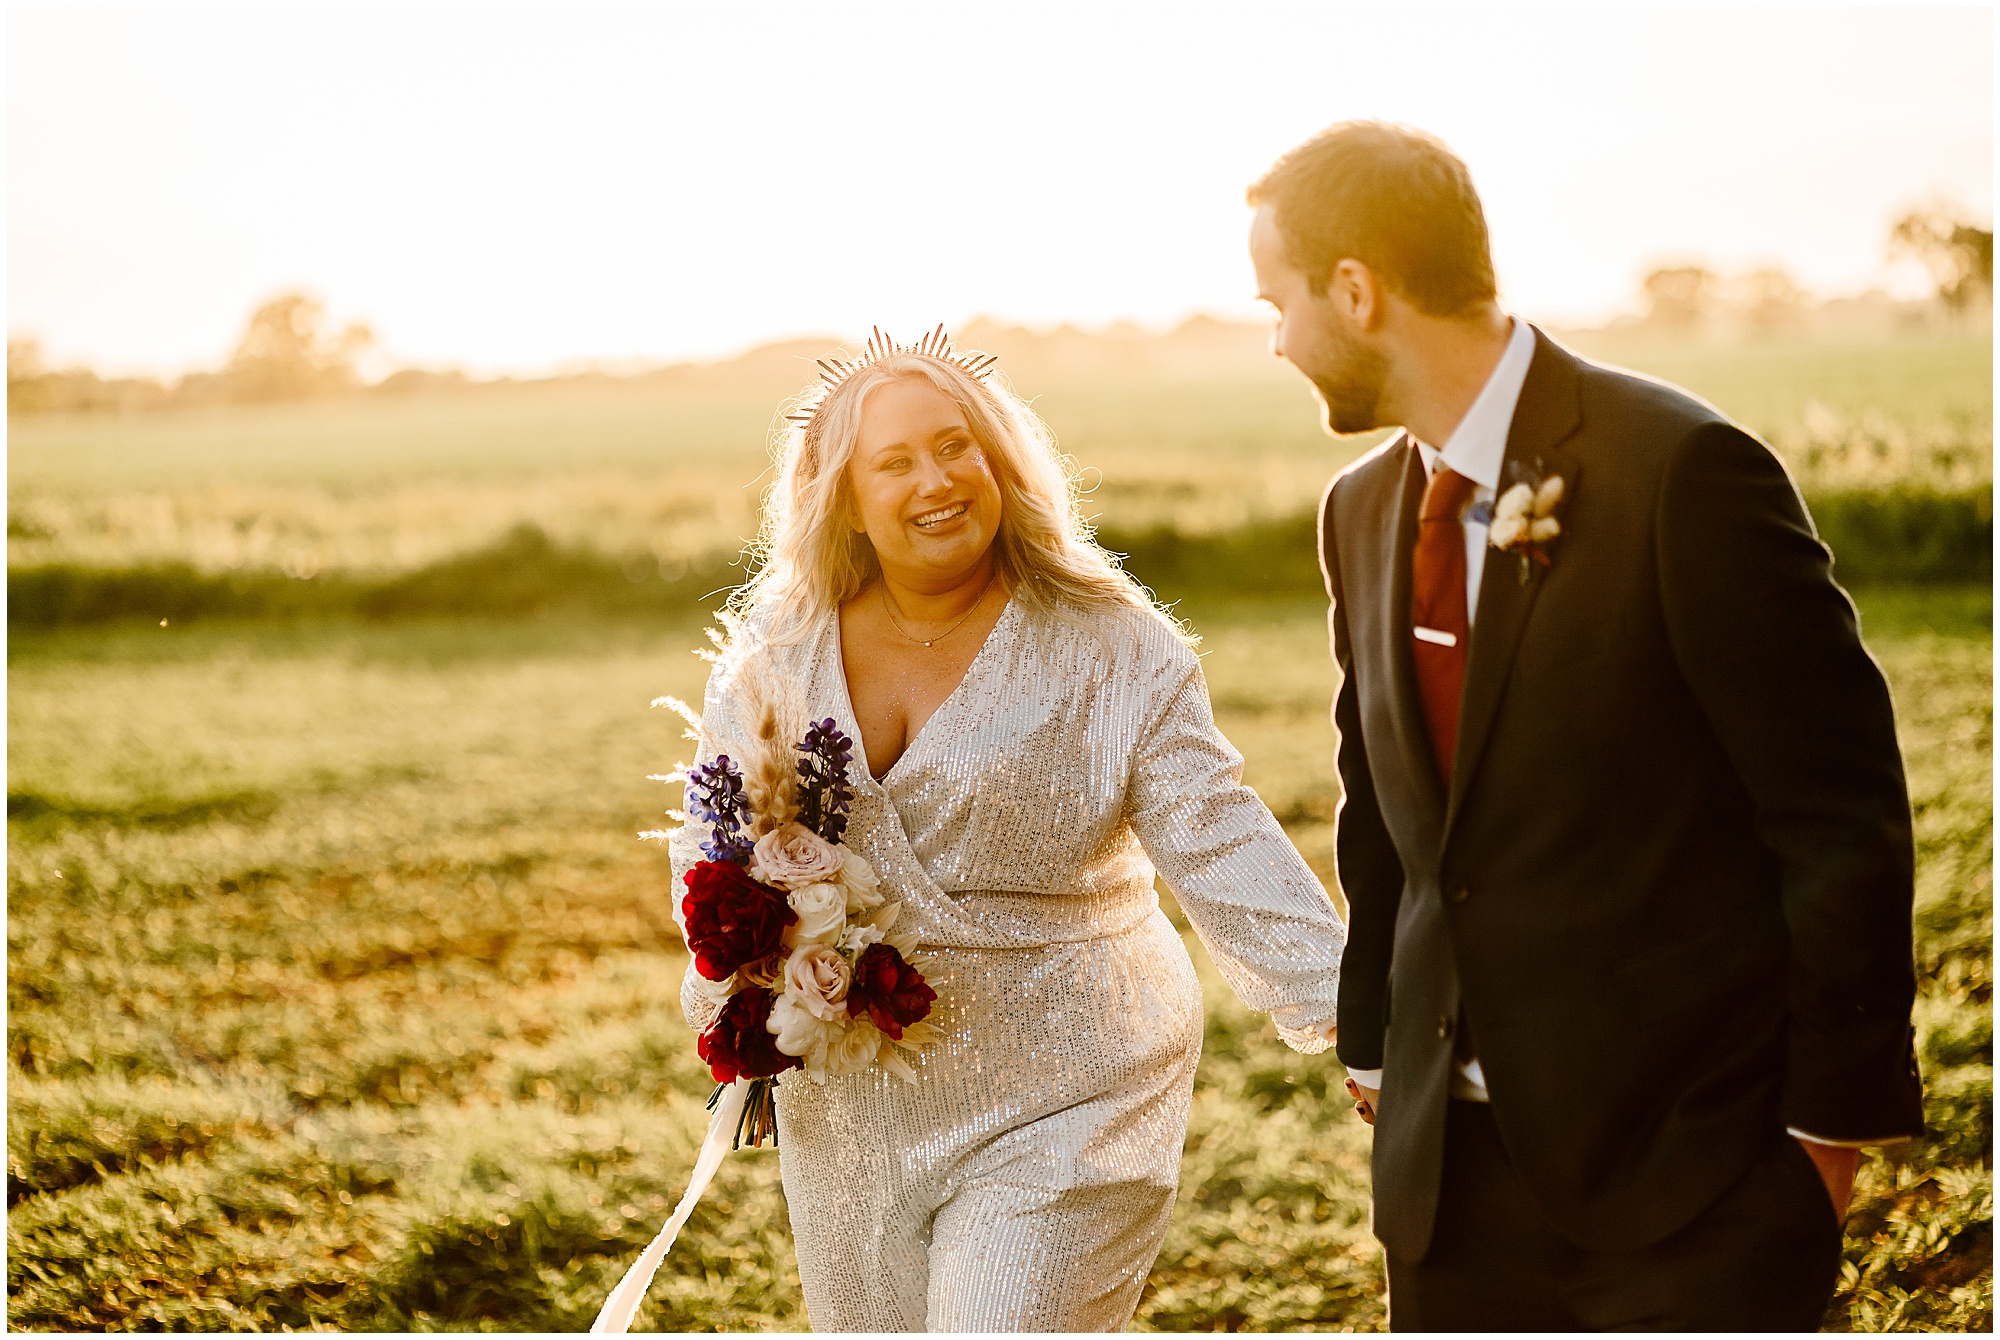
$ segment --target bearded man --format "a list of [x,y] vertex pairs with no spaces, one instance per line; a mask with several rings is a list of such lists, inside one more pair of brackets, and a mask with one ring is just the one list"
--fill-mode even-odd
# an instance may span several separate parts
[[1889,694],[1794,484],[1773,453],[1716,409],[1676,387],[1583,360],[1499,305],[1484,215],[1465,165],[1430,135],[1378,123],[1339,124],[1287,155],[1249,191],[1259,292],[1279,313],[1274,347],[1317,387],[1331,433],[1403,429],[1334,479],[1321,506],[1320,549],[1338,669],[1339,879],[1351,910],[1339,986],[1339,1052],[1361,1115],[1374,1124],[1374,1224],[1386,1256],[1396,1330],[1815,1329],[1832,1298],[1858,1147],[1917,1134],[1922,1102],[1912,1043],[1912,824]]

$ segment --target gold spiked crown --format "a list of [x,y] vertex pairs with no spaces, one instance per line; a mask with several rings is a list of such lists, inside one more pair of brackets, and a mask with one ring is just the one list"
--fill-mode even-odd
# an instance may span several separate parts
[[827,396],[843,382],[863,369],[892,357],[913,354],[950,364],[973,377],[984,379],[997,364],[997,356],[970,351],[956,351],[942,324],[913,344],[899,345],[877,327],[873,330],[864,352],[852,360],[829,358],[816,360],[823,388],[815,402],[787,415],[789,421],[808,428]]

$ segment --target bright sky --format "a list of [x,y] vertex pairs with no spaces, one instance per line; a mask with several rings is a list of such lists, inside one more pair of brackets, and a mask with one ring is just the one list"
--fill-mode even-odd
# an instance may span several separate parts
[[1408,122],[1438,133],[1468,161],[1486,202],[1505,301],[1544,320],[1596,320],[1629,305],[1646,262],[1692,255],[1730,270],[1779,260],[1821,293],[1913,280],[1885,270],[1884,236],[1900,208],[1940,192],[1991,218],[1993,25],[1988,10],[1427,11],[1114,8],[1031,9],[978,7],[604,10],[12,10],[8,17],[8,329],[41,337],[52,356],[121,371],[174,371],[223,359],[254,301],[291,285],[318,292],[338,318],[367,318],[396,360],[490,371],[543,369],[569,361],[710,356],[797,332],[907,332],[980,313],[1031,324],[1169,323],[1194,310],[1252,315],[1243,188],[1280,153],[1330,121],[1361,115]]

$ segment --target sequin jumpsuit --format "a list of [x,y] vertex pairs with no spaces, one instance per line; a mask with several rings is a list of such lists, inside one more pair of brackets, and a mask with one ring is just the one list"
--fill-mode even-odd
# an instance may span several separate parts
[[[874,864],[931,956],[941,1038],[918,1056],[916,1085],[878,1071],[817,1083],[795,1072],[777,1090],[781,1167],[806,1305],[815,1330],[1065,1331],[1121,1329],[1130,1319],[1169,1225],[1203,1029],[1201,991],[1185,946],[1158,906],[1153,874],[1163,876],[1231,988],[1252,1008],[1274,1014],[1281,1038],[1302,1052],[1324,1050],[1323,1026],[1333,1021],[1344,928],[1321,885],[1240,775],[1241,757],[1215,727],[1197,657],[1157,618],[1105,612],[1065,620],[1032,613],[1017,599],[1009,604],[960,684],[881,780],[860,775],[845,841]],[[860,740],[844,679],[837,620],[829,614],[803,643],[764,648],[752,621],[737,654],[770,654],[801,689],[806,710]],[[737,733],[726,657],[707,687],[700,762],[731,751]],[[686,829],[671,842],[675,882],[701,854]],[[682,1004],[698,1028],[712,1009],[690,983]]]

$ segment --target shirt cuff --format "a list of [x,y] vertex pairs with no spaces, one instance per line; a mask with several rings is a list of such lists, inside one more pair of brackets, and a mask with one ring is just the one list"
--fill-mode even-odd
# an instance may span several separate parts
[[1347,1069],[1348,1076],[1359,1086],[1379,1091],[1382,1085],[1383,1069],[1368,1070],[1356,1069],[1351,1067]]
[[1817,1136],[1794,1127],[1788,1127],[1786,1133],[1800,1140],[1824,1146],[1855,1149],[1901,1143],[1912,1138],[1907,1135],[1898,1135],[1880,1138],[1855,1140],[1849,1139],[1839,1139]]

